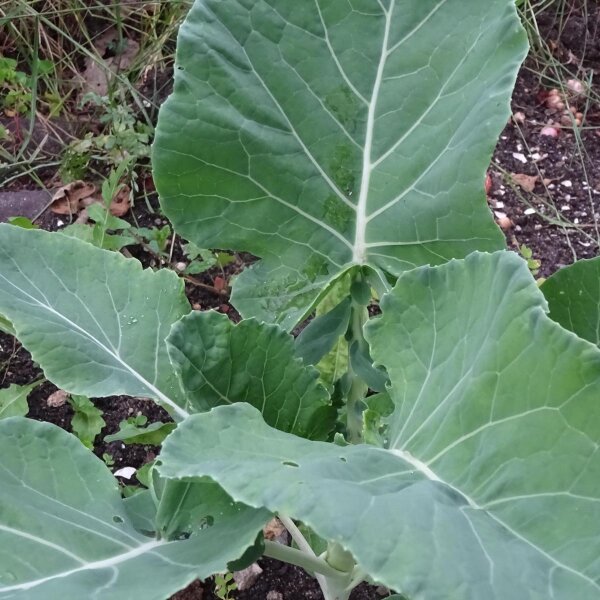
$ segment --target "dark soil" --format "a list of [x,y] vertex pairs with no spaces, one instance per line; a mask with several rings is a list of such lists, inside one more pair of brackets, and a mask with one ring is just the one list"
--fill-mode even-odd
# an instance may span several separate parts
[[[308,577],[302,569],[268,558],[257,561],[263,571],[254,585],[248,590],[234,592],[232,595],[238,600],[322,600],[323,596],[315,579]],[[170,600],[219,600],[214,589],[214,583],[212,580],[204,583],[196,581],[183,590],[172,596]],[[381,600],[388,594],[385,589],[361,584],[352,593],[349,600]]]
[[[559,115],[548,111],[539,99],[544,92],[535,75],[525,67],[521,72],[513,98],[513,115],[520,113],[525,117],[523,122],[511,120],[501,135],[490,170],[493,184],[489,196],[489,205],[498,216],[504,214],[513,222],[506,232],[508,245],[517,251],[520,245],[527,245],[533,252],[534,257],[541,261],[540,275],[546,276],[578,259],[596,256],[598,252],[598,237],[597,225],[600,196],[600,138],[593,126],[600,124],[600,113],[589,110],[587,128],[576,134],[571,127],[562,127],[558,138],[540,135],[542,128],[549,123],[555,122]],[[537,176],[538,180],[532,193],[525,191],[511,179],[510,174]]]
[[[315,579],[309,576],[300,568],[271,559],[266,558],[258,561],[259,566],[264,570],[254,585],[250,589],[236,592],[234,597],[238,600],[322,600],[323,596]],[[211,581],[205,587],[203,597],[197,594],[198,589],[192,586],[191,595],[184,595],[190,593],[190,587],[176,595],[173,600],[219,600],[214,591],[214,585]],[[361,584],[352,592],[351,600],[381,600],[387,593],[380,588],[382,593],[372,586]]]

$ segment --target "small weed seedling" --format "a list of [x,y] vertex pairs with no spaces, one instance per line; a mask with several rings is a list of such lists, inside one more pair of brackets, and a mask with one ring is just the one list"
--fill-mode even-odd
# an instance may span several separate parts
[[216,574],[214,578],[215,582],[215,593],[220,600],[232,600],[231,592],[237,590],[237,585],[234,581],[232,573],[228,572],[222,574]]

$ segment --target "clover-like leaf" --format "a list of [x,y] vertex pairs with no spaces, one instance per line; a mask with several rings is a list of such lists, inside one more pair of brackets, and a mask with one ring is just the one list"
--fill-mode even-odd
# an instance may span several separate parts
[[371,0],[243,1],[197,0],[180,31],[174,93],[162,108],[153,153],[155,179],[165,212],[182,236],[203,247],[222,247],[249,251],[264,259],[237,278],[232,299],[243,315],[279,322],[290,330],[312,307],[326,287],[355,265],[367,265],[395,276],[419,264],[437,264],[479,250],[499,249],[505,243],[487,208],[482,183],[495,142],[509,115],[509,100],[517,69],[526,52],[526,40],[512,0]]

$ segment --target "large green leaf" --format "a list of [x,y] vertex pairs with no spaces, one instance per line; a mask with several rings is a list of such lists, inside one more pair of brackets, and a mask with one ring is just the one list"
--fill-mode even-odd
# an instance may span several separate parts
[[190,412],[206,411],[215,406],[237,402],[247,402],[259,408],[270,426],[312,439],[325,439],[334,427],[337,411],[330,405],[328,393],[318,381],[318,371],[310,366],[305,366],[295,353],[293,338],[277,326],[259,323],[252,319],[234,325],[226,316],[213,311],[192,313],[175,324],[167,341],[173,367],[179,375],[186,394],[186,409]]
[[64,390],[89,397],[99,397],[122,394],[152,398],[160,402],[172,413],[180,417],[184,416],[182,392],[170,365],[165,342],[172,324],[190,310],[181,281],[169,270],[143,270],[139,262],[59,234],[0,225],[0,313],[10,320],[19,339],[43,369],[48,379]]
[[238,506],[237,511],[228,510],[231,500],[222,508],[228,511],[228,520],[221,520],[215,511],[214,525],[198,532],[187,540],[169,541],[144,536],[136,531],[121,498],[118,484],[105,465],[88,451],[75,437],[52,425],[18,418],[12,418],[0,422],[0,599],[15,600],[80,600],[86,598],[101,600],[129,600],[137,597],[152,600],[163,600],[192,581],[226,569],[229,562],[239,557],[253,543],[268,515],[264,512]]
[[509,98],[519,64],[525,55],[526,41],[512,0],[320,0],[296,2],[285,0],[197,0],[180,31],[174,93],[162,108],[153,153],[155,179],[165,212],[181,235],[203,247],[223,247],[250,251],[264,260],[242,274],[234,286],[234,302],[244,315],[282,323],[290,329],[310,309],[325,287],[353,265],[366,264],[396,275],[417,265],[442,262],[474,251],[503,248],[504,240],[489,214],[483,189],[484,176],[494,144],[509,115]]
[[335,540],[351,551],[363,569],[377,580],[411,598],[461,600],[548,600],[590,600],[600,595],[600,351],[562,329],[545,315],[545,302],[524,262],[511,252],[491,255],[478,254],[435,268],[422,268],[406,273],[382,303],[383,315],[366,328],[374,359],[385,366],[392,382],[390,394],[397,408],[390,418],[388,449],[362,446],[341,447],[302,440],[270,429],[254,409],[240,404],[189,418],[165,443],[161,473],[168,477],[210,476],[236,499],[301,519],[321,536]]
[[541,288],[548,302],[550,312],[549,316],[564,327],[596,345],[600,345],[600,257],[588,260],[580,260],[571,265],[560,270],[546,280]]

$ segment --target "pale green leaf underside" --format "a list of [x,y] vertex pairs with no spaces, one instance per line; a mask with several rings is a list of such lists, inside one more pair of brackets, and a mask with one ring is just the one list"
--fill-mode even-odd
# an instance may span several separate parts
[[254,320],[245,320],[235,326],[226,316],[213,311],[192,313],[175,324],[167,341],[172,364],[178,375],[186,395],[186,411],[191,412],[206,411],[215,406],[237,402],[248,402],[259,409],[268,423],[276,428],[312,439],[325,439],[334,427],[337,411],[330,405],[328,392],[318,382],[318,372],[314,367],[305,365],[295,353],[293,338],[277,326],[258,323]]
[[600,595],[600,352],[555,324],[545,314],[545,302],[524,262],[511,252],[491,255],[479,254],[435,268],[423,268],[404,274],[392,293],[382,301],[383,315],[366,329],[374,359],[385,366],[392,382],[390,394],[397,407],[390,420],[389,450],[362,446],[341,448],[297,439],[269,429],[250,407],[234,406],[190,419],[168,439],[162,456],[164,476],[209,475],[238,500],[299,518],[324,537],[336,539],[352,551],[365,570],[378,580],[410,597],[427,599],[489,600],[589,600]]
[[350,3],[331,0],[292,2],[283,0],[197,0],[179,34],[175,92],[162,108],[153,153],[155,178],[165,212],[182,235],[199,245],[248,250],[264,259],[241,275],[234,288],[234,302],[244,315],[279,322],[290,328],[304,315],[329,283],[354,264],[370,264],[394,275],[420,264],[437,264],[473,251],[502,248],[503,240],[490,215],[483,190],[484,174],[496,139],[509,114],[508,101],[519,63],[525,55],[526,43],[512,0],[363,0]]
[[5,600],[129,600],[133,598],[164,600],[192,581],[226,569],[228,562],[238,558],[254,541],[264,522],[265,512],[246,509],[231,517],[229,521],[206,529],[185,541],[169,542],[143,536],[135,530],[125,509],[116,480],[102,462],[91,454],[75,437],[50,424],[14,418],[0,423],[0,541],[0,599]]
[[596,345],[600,345],[600,257],[588,260],[580,260],[573,264],[560,270],[545,281],[541,288],[548,302],[549,308],[549,316],[564,327]]
[[170,270],[143,270],[140,263],[113,252],[101,250],[81,241],[58,234],[0,225],[0,313],[10,320],[19,339],[43,369],[48,379],[69,392],[94,397],[122,394],[152,398],[162,403],[172,414],[184,416],[182,392],[170,366],[165,341],[172,324],[190,310],[181,281]]

